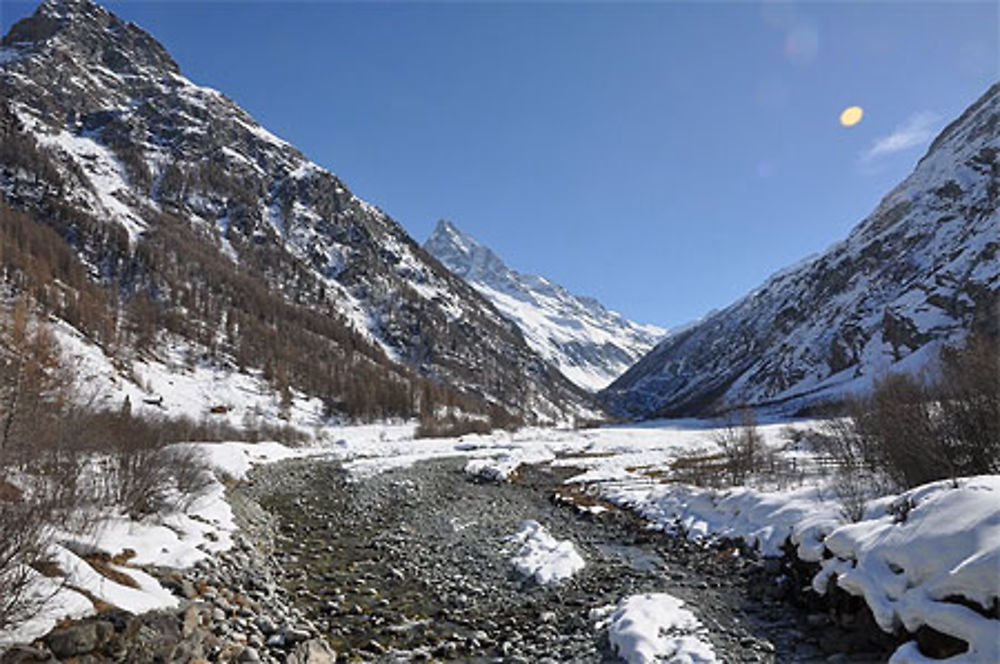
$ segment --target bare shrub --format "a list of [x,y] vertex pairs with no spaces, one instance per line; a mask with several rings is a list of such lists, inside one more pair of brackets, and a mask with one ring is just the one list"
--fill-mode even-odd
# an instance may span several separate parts
[[164,451],[165,462],[169,464],[172,471],[174,485],[177,491],[177,498],[174,505],[179,509],[186,510],[214,484],[213,478],[204,454],[200,449],[190,446],[173,446]]
[[965,475],[1000,473],[1000,345],[997,340],[982,336],[972,336],[961,349],[944,348],[941,358],[941,378],[936,388],[942,437],[956,473]]
[[309,435],[292,426],[287,424],[275,425],[264,423],[260,423],[256,427],[252,434],[256,436],[256,441],[242,432],[239,433],[240,438],[227,438],[230,440],[253,440],[253,442],[264,440],[278,442],[288,446],[297,446],[305,444],[309,439]]
[[21,300],[16,303],[0,329],[0,453],[5,464],[25,464],[37,456],[38,450],[53,446],[52,437],[56,430],[53,423],[68,403],[72,374],[60,361],[58,345],[45,325],[31,319],[29,301]]
[[55,531],[86,534],[94,524],[94,511],[88,508],[112,505],[137,519],[166,509],[184,509],[211,484],[211,478],[196,448],[167,446],[169,442],[184,440],[240,438],[240,431],[219,424],[177,420],[148,421],[133,417],[127,407],[118,412],[93,412],[72,402],[73,373],[61,362],[58,344],[43,320],[34,317],[29,301],[22,299],[0,317],[0,629],[34,615],[49,598],[39,592],[34,569],[44,569],[44,559]]
[[169,468],[164,462],[161,449],[153,447],[126,446],[114,453],[106,469],[109,494],[112,503],[132,518],[138,519],[165,511],[168,506],[168,498],[171,485],[171,477]]
[[622,418],[609,416],[604,418],[589,418],[581,417],[573,419],[573,430],[584,430],[595,429],[614,424],[620,424],[626,421]]
[[954,468],[946,446],[941,438],[938,423],[932,415],[932,396],[928,386],[918,379],[906,374],[891,374],[877,381],[868,402],[862,402],[863,409],[853,416],[860,436],[871,440],[883,462],[883,469],[899,486],[912,487],[946,477],[955,477]]
[[46,549],[50,532],[45,513],[38,505],[23,499],[13,500],[0,499],[0,630],[10,626],[30,617],[43,602],[44,598],[39,598],[32,592],[34,575],[31,565],[42,559]]
[[843,517],[852,522],[859,522],[864,516],[868,503],[872,499],[891,492],[895,487],[884,473],[880,471],[873,471],[864,467],[841,466],[836,469],[831,487],[837,499]]
[[186,509],[212,485],[213,481],[204,458],[198,449],[190,446],[170,446],[136,447],[126,446],[114,453],[106,469],[108,482],[109,496],[113,505],[132,518],[139,519],[152,515],[170,511]]
[[116,508],[133,518],[139,519],[170,510],[185,509],[211,485],[212,480],[203,454],[195,447],[187,445],[173,445],[176,441],[196,439],[195,434],[206,431],[189,419],[177,420],[162,419],[146,420],[125,413],[95,412],[78,412],[73,419],[76,425],[78,446],[94,456],[99,467],[90,483],[90,496],[95,502]]
[[851,416],[831,419],[823,423],[819,430],[809,432],[814,450],[822,455],[821,460],[832,462],[833,472],[831,487],[838,501],[843,517],[852,522],[860,521],[863,517],[869,500],[893,490],[896,486],[885,471],[885,458],[875,438],[856,424],[863,419],[865,411],[864,400],[851,400],[846,403]]
[[873,485],[872,491],[884,491],[891,487],[909,488],[937,480],[1000,472],[1000,356],[995,339],[972,336],[962,348],[942,350],[941,373],[937,380],[929,382],[905,374],[891,374],[877,381],[870,395],[851,401],[846,417],[830,421],[822,432],[823,450],[838,460],[843,477],[838,478],[847,494],[857,493],[859,481]]
[[760,471],[764,464],[767,450],[756,424],[756,418],[753,411],[748,408],[741,411],[739,425],[731,415],[713,436],[712,440],[721,450],[727,459],[726,470],[729,476],[729,482],[733,485],[743,485],[750,474]]
[[680,482],[697,486],[716,488],[722,487],[728,475],[728,459],[724,454],[718,453],[711,454],[703,451],[694,451],[680,456],[671,463],[671,479]]
[[32,318],[30,301],[20,299],[0,320],[0,484],[4,488],[0,495],[0,629],[30,617],[49,599],[39,593],[34,581],[37,575],[32,568],[40,565],[50,544],[54,528],[72,524],[81,528],[84,520],[75,511],[81,465],[80,457],[64,445],[66,431],[62,417],[66,410],[73,375],[61,365],[58,344],[43,323]]
[[81,534],[89,533],[95,523],[91,514],[80,509],[80,480],[82,460],[76,455],[53,449],[38,457],[28,473],[11,465],[0,465],[0,484],[5,488],[0,495],[0,630],[29,618],[42,608],[60,588],[60,584],[39,585],[36,581],[39,571],[44,575],[52,564],[47,559],[54,532],[69,531]]

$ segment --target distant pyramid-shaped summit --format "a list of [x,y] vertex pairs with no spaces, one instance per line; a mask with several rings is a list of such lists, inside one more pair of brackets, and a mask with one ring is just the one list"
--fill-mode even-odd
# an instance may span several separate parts
[[451,271],[466,281],[493,303],[501,313],[519,326],[530,346],[543,357],[550,361],[570,380],[588,390],[600,390],[627,369],[667,333],[656,326],[635,323],[608,309],[595,299],[576,295],[542,277],[522,274],[508,267],[497,254],[449,221],[441,220],[423,247]]

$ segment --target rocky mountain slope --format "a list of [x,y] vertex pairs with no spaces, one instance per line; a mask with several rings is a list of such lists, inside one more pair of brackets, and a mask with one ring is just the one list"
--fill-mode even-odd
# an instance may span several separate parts
[[[126,300],[144,293],[163,321],[194,316],[208,346],[223,327],[233,346],[252,343],[240,337],[240,322],[267,325],[279,343],[288,331],[306,329],[299,318],[308,318],[310,339],[327,345],[343,359],[345,372],[360,354],[386,367],[399,366],[528,418],[556,418],[584,410],[587,396],[529,348],[519,330],[473,289],[432,260],[391,217],[355,196],[339,178],[308,160],[300,151],[268,132],[225,95],[187,80],[165,49],[146,32],[87,0],[46,0],[32,16],[13,25],[0,47],[0,133],[0,191],[6,204],[55,229],[85,261],[95,282],[118,287]],[[309,358],[267,358],[265,346],[243,355],[273,371],[310,364]],[[278,313],[273,304],[247,311],[248,293],[274,295],[293,313]],[[402,373],[384,381],[405,381]]]
[[645,354],[667,331],[655,326],[635,323],[608,309],[595,299],[576,295],[540,276],[522,274],[509,268],[493,251],[449,222],[442,219],[424,245],[424,249],[492,302],[501,313],[519,326],[530,346],[544,358],[550,361],[570,380],[587,390],[597,390],[606,386]]
[[959,340],[975,325],[997,326],[1000,285],[1000,218],[996,207],[1000,193],[1000,85],[995,85],[937,137],[912,174],[899,185],[843,241],[818,256],[779,273],[744,298],[680,333],[670,336],[603,392],[603,397],[617,413],[640,417],[707,412],[715,408],[743,404],[778,404],[790,410],[868,386],[873,378],[889,370],[918,370],[932,361],[939,343]]

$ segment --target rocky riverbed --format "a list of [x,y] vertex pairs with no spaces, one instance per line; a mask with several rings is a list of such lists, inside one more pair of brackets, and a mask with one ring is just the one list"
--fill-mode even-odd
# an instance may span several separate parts
[[[289,664],[326,664],[336,661],[385,662],[428,661],[495,662],[618,662],[593,611],[636,593],[665,592],[682,599],[702,622],[718,658],[724,662],[884,662],[884,655],[830,618],[832,614],[794,608],[784,600],[796,578],[781,561],[758,561],[737,546],[704,547],[650,530],[633,514],[610,507],[595,514],[553,497],[569,471],[543,466],[522,468],[512,483],[483,482],[464,474],[462,459],[433,460],[359,480],[350,478],[337,463],[313,459],[288,461],[259,467],[228,492],[241,529],[233,549],[186,571],[153,570],[183,600],[179,610],[134,616],[107,609],[94,618],[62,626],[40,643],[8,652],[2,664],[69,661],[96,664],[107,662],[285,662]],[[509,539],[525,519],[537,520],[558,539],[572,541],[587,565],[561,583],[541,586],[516,574],[509,561],[517,546]]]
[[[463,472],[464,460],[430,461],[354,482],[335,464],[292,462],[260,468],[247,492],[278,520],[275,557],[284,573],[281,583],[308,620],[348,659],[382,662],[438,659],[472,662],[617,662],[591,612],[637,592],[667,592],[684,600],[706,626],[717,655],[724,662],[825,661],[832,655],[835,660],[878,661],[873,653],[837,654],[840,631],[822,614],[805,615],[780,599],[785,593],[780,565],[753,560],[737,547],[708,549],[651,531],[631,513],[612,508],[594,515],[552,497],[570,470],[539,466],[522,468],[514,482],[502,484],[475,481]],[[557,538],[572,541],[587,563],[581,572],[559,584],[540,586],[517,575],[509,562],[514,547],[509,538],[525,519],[537,520]]]

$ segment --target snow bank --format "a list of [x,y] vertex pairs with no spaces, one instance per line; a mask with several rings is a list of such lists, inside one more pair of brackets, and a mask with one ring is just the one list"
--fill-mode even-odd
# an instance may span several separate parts
[[175,608],[178,604],[178,600],[152,577],[141,570],[129,567],[106,564],[110,569],[132,580],[136,587],[117,582],[100,573],[86,561],[62,547],[52,547],[53,560],[66,575],[70,585],[88,592],[102,601],[133,613],[139,613],[164,608]]
[[206,461],[217,473],[233,479],[244,480],[247,473],[254,464],[270,463],[290,458],[321,454],[326,451],[318,448],[290,448],[277,442],[246,443],[238,442],[228,442],[219,444],[203,443],[185,444],[199,450],[204,456]]
[[[48,633],[62,620],[79,618],[95,613],[95,606],[88,594],[94,598],[133,613],[177,607],[179,601],[151,576],[136,568],[105,563],[107,567],[120,577],[112,580],[72,550],[105,551],[98,540],[88,542],[80,548],[78,541],[50,545],[46,552],[48,560],[58,568],[59,574],[53,577],[42,576],[31,570],[32,582],[27,594],[39,601],[40,609],[25,621],[0,632],[0,652],[4,647],[17,643],[30,642]],[[116,547],[119,553],[122,547]]]
[[[35,574],[31,594],[44,601],[40,611],[29,620],[0,633],[0,648],[14,643],[29,642],[44,635],[64,618],[78,618],[95,613],[95,607],[84,591],[97,599],[134,613],[177,607],[177,599],[151,576],[134,566],[146,565],[185,568],[220,551],[231,548],[236,525],[232,510],[225,498],[225,486],[215,478],[208,490],[186,509],[137,521],[120,514],[101,514],[93,531],[84,536],[73,533],[59,533],[46,553],[59,570],[59,576],[50,578]],[[276,443],[190,443],[181,445],[199,448],[218,476],[244,479],[252,463],[265,463],[322,451],[314,449],[292,449]],[[118,578],[114,580],[84,559],[90,553],[115,556],[130,549],[134,553],[127,566],[104,563]]]
[[802,488],[794,491],[769,493],[741,487],[725,490],[704,489],[685,485],[626,484],[605,489],[604,496],[619,506],[630,508],[665,530],[687,535],[690,539],[727,538],[740,538],[766,556],[779,556],[787,539],[798,545],[798,555],[804,560],[816,562],[822,558],[824,537],[843,523],[839,505],[829,493],[816,486]]
[[[924,625],[970,644],[967,653],[948,659],[949,664],[971,664],[975,662],[1000,662],[1000,622],[952,600],[960,597],[988,611],[1000,597],[1000,475],[961,479],[957,488],[949,481],[929,484],[876,504],[861,522],[841,527],[826,537],[825,545],[834,557],[823,561],[823,568],[812,583],[817,592],[825,592],[831,579],[847,592],[864,597],[881,629],[891,631],[902,625],[911,634]],[[890,661],[894,664],[932,662],[921,654],[913,642],[900,647]]]
[[521,544],[519,551],[510,560],[516,571],[523,576],[533,578],[535,582],[541,585],[558,582],[568,578],[583,568],[586,564],[570,540],[556,540],[541,524],[533,520],[525,520],[511,540]]
[[521,460],[515,455],[504,454],[493,458],[487,458],[471,459],[464,468],[465,473],[473,477],[499,483],[509,481],[521,464]]
[[[969,651],[946,661],[950,664],[971,664],[975,662],[1000,662],[1000,621],[984,615],[1000,598],[1000,475],[961,479],[957,488],[949,481],[932,483],[896,496],[888,496],[872,502],[861,522],[847,525],[832,494],[819,485],[783,493],[768,493],[746,488],[724,490],[624,481],[604,488],[604,497],[621,506],[631,508],[660,528],[696,539],[739,537],[767,556],[779,556],[786,540],[796,545],[798,558],[823,565],[813,581],[813,589],[824,594],[831,579],[847,592],[864,598],[880,627],[890,634],[901,627],[914,634],[922,625],[969,643]],[[911,641],[898,649],[891,660],[892,664],[924,664],[930,662]],[[968,607],[969,602],[979,606],[982,613]]]
[[713,664],[718,662],[713,649],[707,638],[707,631],[693,613],[683,607],[684,601],[665,593],[655,593],[627,597],[620,602],[607,621],[609,642],[617,654],[628,664]]
[[111,555],[130,549],[137,555],[129,562],[139,565],[154,565],[178,568],[186,568],[216,552],[229,549],[232,545],[232,535],[236,529],[233,513],[224,496],[224,487],[216,481],[186,512],[175,512],[152,519],[137,521],[122,515],[109,515],[100,521],[93,536],[84,542],[86,546]]

